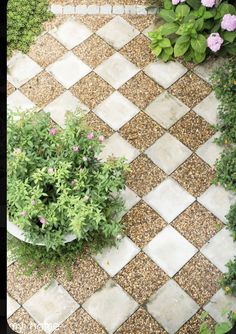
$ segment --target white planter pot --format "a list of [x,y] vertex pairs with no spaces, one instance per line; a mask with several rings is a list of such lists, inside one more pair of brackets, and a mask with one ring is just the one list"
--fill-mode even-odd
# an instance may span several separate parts
[[[34,243],[29,240],[26,240],[26,238],[22,229],[8,220],[7,223],[7,231],[12,235],[18,239],[25,242],[33,244]],[[72,242],[72,241],[76,239],[76,237],[74,234],[70,233],[69,233],[64,236],[64,243]],[[46,245],[42,242],[43,243],[38,242],[40,243],[36,243],[36,245],[43,246],[45,246]]]

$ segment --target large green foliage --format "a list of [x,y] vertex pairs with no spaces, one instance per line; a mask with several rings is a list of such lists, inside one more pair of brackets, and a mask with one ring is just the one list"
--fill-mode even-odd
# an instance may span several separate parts
[[42,23],[49,19],[53,17],[52,13],[48,11],[48,0],[9,0],[7,7],[7,53],[9,57],[14,50],[19,50],[23,52],[23,53],[27,53],[31,44],[35,39],[42,31]]

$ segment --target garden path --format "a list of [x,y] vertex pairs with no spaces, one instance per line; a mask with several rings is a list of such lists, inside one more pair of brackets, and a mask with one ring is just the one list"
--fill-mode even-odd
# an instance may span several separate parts
[[[229,301],[233,303],[230,307],[236,307],[235,299],[225,296],[217,282],[226,270],[225,263],[232,258],[236,250],[231,237],[224,226],[226,214],[233,199],[222,187],[210,185],[214,174],[213,166],[221,150],[212,141],[217,135],[211,126],[217,119],[217,102],[209,83],[209,72],[223,60],[211,60],[200,66],[187,65],[177,61],[164,64],[154,58],[150,51],[147,33],[153,25],[154,15],[65,15],[56,15],[52,22],[45,24],[45,31],[31,48],[27,56],[17,52],[9,61],[8,103],[11,108],[36,106],[50,112],[53,120],[63,127],[66,109],[74,110],[79,106],[87,112],[86,117],[93,129],[102,131],[106,138],[103,159],[110,154],[126,157],[131,166],[123,196],[126,202],[127,212],[122,218],[126,229],[126,236],[121,240],[118,249],[106,250],[95,258],[87,257],[74,266],[74,279],[70,282],[66,281],[64,273],[60,273],[47,291],[42,288],[51,281],[46,277],[23,277],[17,274],[18,264],[13,262],[8,264],[8,323],[17,333],[94,334],[110,333],[123,334],[141,334],[162,333],[198,334],[201,310],[209,311],[209,323],[214,324],[222,319],[221,310]],[[123,0],[119,4],[136,4],[136,0],[130,1]],[[70,3],[62,0],[63,5]],[[102,0],[96,4],[105,4]]]

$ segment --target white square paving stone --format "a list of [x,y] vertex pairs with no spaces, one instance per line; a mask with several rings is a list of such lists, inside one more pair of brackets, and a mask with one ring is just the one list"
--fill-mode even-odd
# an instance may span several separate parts
[[162,137],[157,140],[153,145],[148,148],[145,152],[150,159],[167,174],[170,174],[181,164],[192,154],[191,150],[169,133],[165,133]]
[[125,157],[127,162],[129,163],[135,159],[139,154],[139,151],[130,144],[117,133],[115,133],[107,139],[104,143],[104,147],[102,152],[100,153],[98,157],[103,161],[105,161],[109,156],[113,156],[117,158],[121,157]]
[[7,80],[17,88],[18,88],[24,84],[35,76],[40,72],[42,71],[42,68],[28,56],[20,52],[16,52],[13,56],[7,63],[8,70],[7,75]]
[[145,111],[152,118],[166,129],[168,129],[190,110],[188,107],[179,100],[167,92],[163,92],[165,93],[160,94],[156,99],[149,104]]
[[209,79],[214,69],[215,69],[222,65],[225,61],[225,59],[221,57],[220,57],[216,59],[210,59],[206,61],[202,64],[196,66],[193,70],[196,74],[206,81],[208,82],[210,81]]
[[198,202],[202,204],[204,206],[210,211],[225,224],[227,221],[225,217],[229,211],[231,205],[235,203],[236,199],[236,196],[231,193],[232,192],[226,191],[222,186],[218,186],[212,185],[199,197],[198,198]]
[[168,225],[151,240],[143,249],[144,252],[161,268],[167,273],[169,277],[173,277],[193,256],[197,252],[197,248],[196,248],[186,239],[170,225]]
[[179,328],[187,321],[198,311],[199,307],[193,299],[173,280],[169,280],[166,284],[161,287],[157,292],[152,295],[148,302],[146,306],[148,311],[164,328],[168,334],[172,334],[176,333]]
[[72,19],[69,19],[66,21],[58,27],[54,28],[50,31],[50,34],[55,38],[69,50],[73,48],[81,43],[85,40],[92,35],[92,31],[86,26],[82,23],[78,21],[76,21]]
[[175,82],[187,72],[187,67],[186,69],[183,65],[176,61],[170,61],[166,63],[160,60],[158,60],[154,62],[149,64],[144,68],[144,72],[150,77],[163,87],[166,89],[170,86]]
[[199,146],[199,147],[196,152],[196,154],[212,167],[215,165],[216,161],[220,156],[220,155],[223,151],[223,147],[220,146],[215,143],[214,140],[219,137],[219,133],[217,133],[214,135],[203,144]]
[[122,217],[136,204],[140,201],[140,197],[132,190],[126,186],[125,189],[120,192],[120,195],[124,202],[124,206],[123,210],[122,210],[118,213],[117,218],[119,220],[121,220]]
[[215,125],[217,122],[218,121],[217,116],[217,109],[219,105],[219,101],[216,98],[214,92],[212,92],[203,100],[196,106],[193,109],[196,113],[202,117],[209,123],[213,125]]
[[100,36],[102,38],[109,44],[117,50],[121,48],[139,34],[139,31],[131,25],[125,20],[121,17],[120,16],[116,16],[106,24],[97,31],[96,34]]
[[106,81],[116,89],[120,88],[121,86],[136,74],[140,71],[139,70],[134,64],[129,61],[119,53],[115,53],[110,57],[98,66],[94,71]]
[[113,92],[108,98],[98,105],[94,110],[95,113],[104,121],[115,130],[117,130],[127,122],[139,112],[139,109],[131,102],[121,94],[117,91]]
[[66,91],[58,97],[44,108],[44,111],[49,112],[51,116],[52,119],[63,128],[65,127],[65,122],[66,112],[74,112],[78,109],[86,113],[89,111],[89,108],[79,101],[71,92],[67,91]]
[[7,97],[7,106],[9,110],[10,111],[14,112],[17,111],[30,109],[35,108],[35,104],[30,100],[23,94],[19,91],[17,90]]
[[7,318],[11,317],[20,307],[20,306],[8,293],[7,295]]
[[28,300],[22,305],[30,315],[42,328],[47,334],[50,334],[61,324],[73,313],[78,309],[80,305],[73,299],[65,289],[54,280],[50,285],[42,288]]
[[130,316],[137,310],[138,306],[137,302],[129,295],[116,283],[110,279],[103,288],[94,293],[91,297],[87,299],[83,305],[83,308],[96,320],[103,325],[109,334],[114,333],[117,328]]
[[68,89],[85,76],[90,72],[91,72],[91,68],[83,62],[76,56],[71,52],[68,52],[54,63],[48,66],[46,70],[50,73],[67,89]]
[[103,269],[112,277],[114,276],[129,262],[138,254],[140,250],[128,237],[124,237],[123,239],[118,242],[117,246],[106,248],[102,251],[102,253],[97,254],[94,258]]
[[210,301],[204,308],[216,322],[226,322],[228,321],[227,316],[227,314],[222,315],[222,311],[225,309],[233,311],[235,311],[236,307],[236,299],[234,296],[226,295],[225,296],[225,292],[221,289],[220,290],[216,292],[213,296]]
[[174,219],[190,205],[194,202],[195,198],[191,195],[174,180],[170,177],[165,180],[159,185],[146,195],[142,199],[149,205],[161,216],[162,216],[165,221],[169,223]]
[[234,242],[230,233],[226,228],[224,228],[208,241],[201,249],[201,253],[206,257],[220,270],[225,273],[228,270],[226,266],[226,263],[233,258],[236,254],[236,243]]

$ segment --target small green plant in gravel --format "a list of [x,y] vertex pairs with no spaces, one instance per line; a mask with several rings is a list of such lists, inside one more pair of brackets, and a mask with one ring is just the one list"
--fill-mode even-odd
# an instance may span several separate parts
[[48,10],[48,0],[9,0],[7,7],[7,55],[10,56],[14,50],[18,50],[24,52],[22,53],[27,53],[31,44],[35,41],[36,37],[42,32],[42,23],[52,18],[53,14]]
[[231,206],[229,212],[226,217],[227,219],[227,226],[226,226],[230,231],[234,241],[236,241],[236,203],[232,205]]
[[223,288],[226,294],[228,294],[236,296],[236,255],[233,260],[230,260],[227,264],[228,272],[224,274],[224,276],[220,282],[221,287]]
[[214,330],[212,331],[209,326],[207,322],[205,321],[208,315],[208,312],[204,311],[201,315],[201,319],[203,322],[200,327],[199,332],[199,334],[219,334],[232,333],[231,330],[233,329],[236,322],[236,312],[232,311],[224,310],[222,311],[222,315],[223,315],[227,314],[228,322],[221,322],[215,325]]

